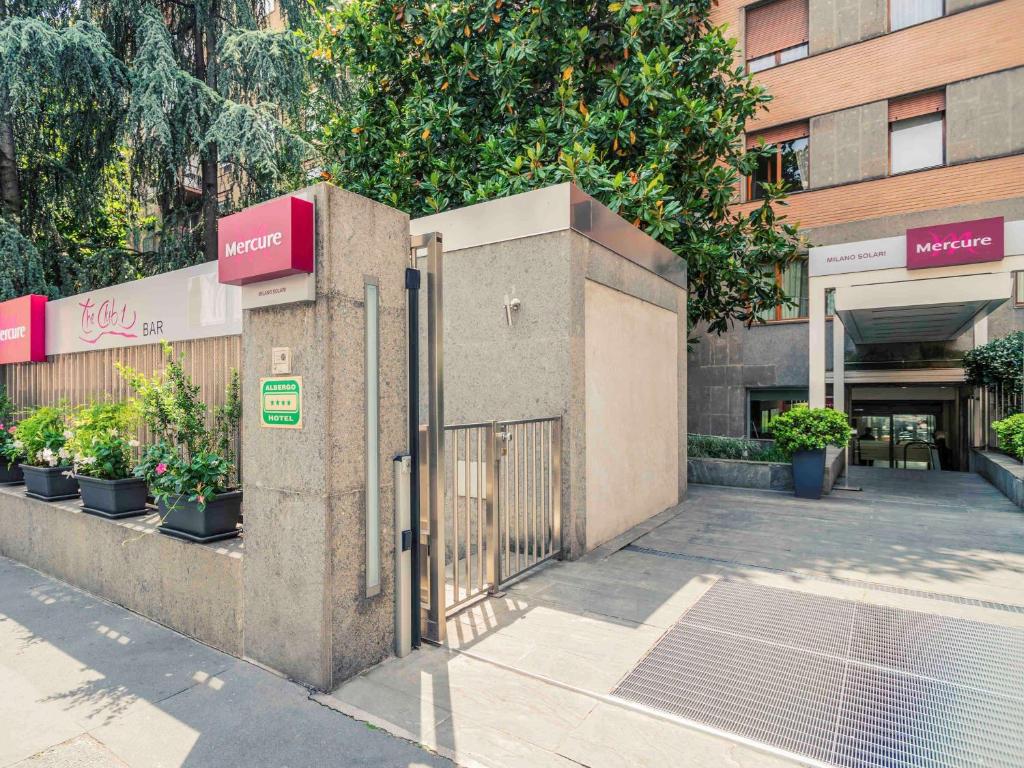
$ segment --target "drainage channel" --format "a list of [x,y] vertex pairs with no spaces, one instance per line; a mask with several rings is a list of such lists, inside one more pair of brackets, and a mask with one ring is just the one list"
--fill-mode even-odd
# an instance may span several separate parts
[[623,550],[659,557],[753,569],[793,576],[805,579],[916,597],[1013,613],[1024,614],[1024,605],[995,602],[942,593],[906,588],[882,583],[851,579],[842,579],[815,572],[784,569],[732,560],[664,551],[629,543]]
[[1024,630],[725,579],[715,583],[658,642],[616,688],[613,696],[770,746],[806,760],[852,768],[935,768],[970,767],[1007,768],[1021,765],[1024,743]]

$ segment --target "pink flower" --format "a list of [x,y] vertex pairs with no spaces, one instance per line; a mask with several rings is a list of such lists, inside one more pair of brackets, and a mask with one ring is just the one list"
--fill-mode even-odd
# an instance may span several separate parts
[[166,463],[160,462],[156,467],[154,472],[158,475],[162,475],[167,472],[168,467]]
[[8,431],[10,434],[14,434],[16,432],[16,428],[15,426],[11,426],[8,430]]

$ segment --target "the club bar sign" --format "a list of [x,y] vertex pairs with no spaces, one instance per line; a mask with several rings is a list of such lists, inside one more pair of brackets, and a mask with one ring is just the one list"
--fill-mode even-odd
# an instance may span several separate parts
[[935,226],[908,229],[906,235],[907,269],[931,268],[965,264],[998,261],[1004,258],[1004,218],[995,217]]
[[25,362],[40,362],[46,360],[45,339],[45,314],[47,297],[39,295],[28,295],[0,303],[0,364],[7,364]]
[[293,196],[285,196],[249,208],[218,220],[218,266],[220,283],[243,285],[304,273],[312,273],[314,268],[314,206],[312,202]]

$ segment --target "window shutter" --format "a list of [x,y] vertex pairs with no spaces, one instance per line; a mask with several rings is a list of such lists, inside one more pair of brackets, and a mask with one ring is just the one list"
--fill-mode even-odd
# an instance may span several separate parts
[[889,122],[897,121],[942,111],[945,109],[945,90],[937,90],[889,100],[888,104]]
[[774,144],[795,139],[809,136],[808,123],[805,121],[771,128],[752,134],[747,134],[746,145],[748,149],[755,147],[758,143],[759,139],[763,138],[766,145]]
[[808,42],[808,0],[773,0],[772,2],[749,9],[745,16],[746,38],[746,59],[748,60]]

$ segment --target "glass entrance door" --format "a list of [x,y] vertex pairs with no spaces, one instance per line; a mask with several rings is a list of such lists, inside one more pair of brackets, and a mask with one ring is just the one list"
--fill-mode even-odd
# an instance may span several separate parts
[[941,435],[941,409],[922,407],[902,407],[893,404],[874,403],[854,409],[853,423],[855,430],[852,448],[854,465],[925,470],[940,468],[939,448],[936,444],[937,434]]

